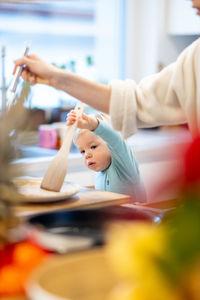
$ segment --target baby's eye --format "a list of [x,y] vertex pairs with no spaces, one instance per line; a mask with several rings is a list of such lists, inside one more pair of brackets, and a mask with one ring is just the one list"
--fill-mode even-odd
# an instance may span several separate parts
[[97,146],[98,145],[95,145],[91,146],[91,149],[95,149]]
[[85,153],[85,150],[81,150],[80,153],[83,154]]

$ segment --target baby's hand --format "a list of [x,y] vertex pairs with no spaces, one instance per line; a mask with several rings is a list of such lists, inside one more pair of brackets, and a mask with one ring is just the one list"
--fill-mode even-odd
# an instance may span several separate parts
[[68,114],[66,120],[67,123],[65,124],[68,126],[70,126],[74,124],[77,119],[77,116],[75,111],[73,110],[71,110]]
[[83,113],[81,116],[82,117],[77,118],[77,115],[75,111],[73,110],[68,114],[67,119],[67,125],[69,126],[73,124],[77,121],[77,127],[83,129],[87,129],[92,131],[96,129],[98,125],[98,121],[95,117],[89,116]]

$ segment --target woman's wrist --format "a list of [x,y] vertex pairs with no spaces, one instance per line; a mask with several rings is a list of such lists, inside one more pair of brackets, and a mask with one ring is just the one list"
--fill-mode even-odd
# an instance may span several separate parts
[[49,83],[50,86],[55,88],[60,89],[62,90],[64,85],[66,85],[67,79],[67,72],[59,68],[52,66],[52,69],[50,70]]

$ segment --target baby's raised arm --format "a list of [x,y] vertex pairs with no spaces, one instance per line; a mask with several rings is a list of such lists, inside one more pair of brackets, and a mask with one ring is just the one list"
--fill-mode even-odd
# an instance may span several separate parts
[[71,110],[67,116],[67,125],[69,126],[73,124],[77,119],[77,127],[83,129],[87,129],[91,131],[94,131],[98,126],[98,121],[95,117],[89,116],[83,113],[81,117],[77,118],[77,115],[75,111],[73,110]]

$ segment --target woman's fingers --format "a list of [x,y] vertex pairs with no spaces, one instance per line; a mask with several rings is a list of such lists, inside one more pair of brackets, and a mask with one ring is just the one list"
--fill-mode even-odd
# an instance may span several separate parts
[[34,74],[30,73],[29,76],[29,82],[32,86],[33,85],[37,83],[36,76]]
[[16,71],[16,67],[23,66],[23,70],[22,75],[23,79],[31,83],[32,84],[38,83],[49,84],[49,80],[48,78],[51,72],[52,67],[53,68],[50,64],[46,63],[37,56],[33,54],[17,59],[14,61],[15,65],[13,72],[14,75]]
[[35,56],[37,55],[32,54],[32,55],[25,56],[15,60],[14,59],[15,67],[17,66],[21,66],[25,65],[29,68],[33,68],[32,67],[34,68],[35,63],[36,63],[40,62],[39,57]]
[[28,82],[32,85],[33,85],[37,83],[36,76],[32,73],[25,67],[22,71],[21,75],[24,80]]
[[17,65],[18,66],[22,66],[27,63],[26,57],[22,57],[22,58],[17,59],[14,61],[15,65],[13,73],[15,73]]

